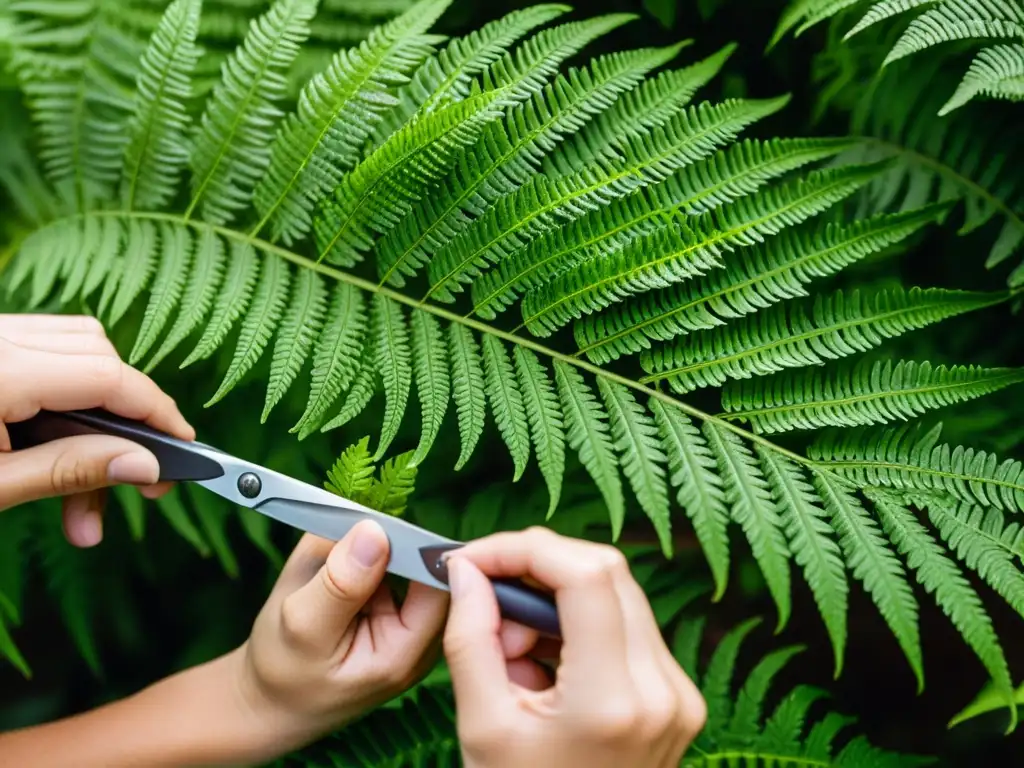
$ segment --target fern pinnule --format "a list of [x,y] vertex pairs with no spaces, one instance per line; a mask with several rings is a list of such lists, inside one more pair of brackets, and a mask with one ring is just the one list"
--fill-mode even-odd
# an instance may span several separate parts
[[938,112],[939,116],[944,116],[974,99],[981,97],[1018,101],[1024,100],[1024,44],[1009,44],[1007,45],[994,45],[979,52],[970,65],[956,91]]
[[976,366],[933,366],[929,362],[878,360],[863,361],[855,366],[843,365],[828,372],[812,369],[785,372],[774,377],[732,382],[724,388],[722,396],[724,418],[749,422],[760,433],[777,433],[797,429],[815,429],[828,426],[850,427],[909,420],[931,410],[977,398],[1024,381],[1024,372],[1014,369],[987,369]]

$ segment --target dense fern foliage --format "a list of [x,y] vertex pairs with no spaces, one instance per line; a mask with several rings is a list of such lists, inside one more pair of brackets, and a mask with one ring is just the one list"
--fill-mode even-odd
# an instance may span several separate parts
[[937,113],[944,115],[979,97],[1019,101],[1024,99],[1024,7],[1016,0],[874,0],[866,3],[861,0],[794,0],[785,11],[775,32],[774,43],[792,29],[798,35],[826,19],[856,6],[868,6],[856,24],[846,32],[844,39],[850,39],[872,26],[911,11],[917,12],[886,55],[882,66],[927,49],[957,41],[984,39],[997,41],[978,52],[956,90]]
[[[933,600],[980,662],[1004,704],[1014,701],[1010,669],[986,603],[994,597],[1024,615],[1018,513],[1024,511],[1024,479],[1019,461],[941,438],[940,413],[1012,391],[1024,376],[1011,362],[918,355],[909,339],[1010,312],[1019,300],[1020,268],[999,291],[937,284],[900,272],[901,257],[962,212],[962,235],[994,227],[989,267],[1005,264],[1024,244],[1024,197],[1013,125],[971,121],[973,103],[940,120],[925,65],[873,83],[845,135],[778,137],[772,127],[791,107],[789,94],[772,92],[704,98],[736,52],[734,44],[691,57],[692,40],[589,54],[638,20],[630,13],[590,16],[560,4],[528,5],[455,37],[439,33],[451,0],[363,3],[322,0],[39,3],[13,0],[3,5],[11,66],[32,131],[4,132],[0,179],[17,216],[9,248],[0,254],[0,280],[22,309],[64,307],[95,313],[128,343],[128,360],[149,372],[217,371],[219,383],[190,382],[214,410],[253,427],[288,420],[287,450],[368,426],[376,433],[347,448],[327,478],[328,488],[394,514],[406,514],[417,468],[430,460],[458,470],[482,461],[520,485],[543,484],[542,516],[553,525],[577,512],[575,470],[585,475],[614,542],[640,517],[666,557],[677,557],[680,534],[692,528],[710,574],[712,599],[722,601],[748,551],[776,610],[775,631],[788,627],[804,580],[831,641],[833,673],[844,672],[855,587],[873,602],[907,660],[919,691],[926,684],[921,599]],[[761,671],[726,719],[689,758],[714,765],[759,752],[842,765],[871,764],[867,745],[827,752],[837,719],[802,741],[798,726],[813,700],[801,693],[762,724],[763,691],[782,654]],[[160,502],[164,519],[192,546],[238,573],[222,510],[184,488]],[[0,653],[25,670],[27,659],[6,628],[21,619],[21,553],[17,516],[0,517],[13,568],[0,559]],[[431,729],[451,726],[444,699],[425,691],[417,712]],[[280,558],[259,515],[241,517],[246,536],[272,559]],[[840,5],[795,4],[782,27],[812,23]],[[719,705],[728,699],[729,674],[706,671]],[[134,533],[141,533],[141,506],[120,493]],[[453,743],[422,732],[422,758]],[[254,386],[262,391],[258,409],[235,407]],[[87,629],[68,622],[84,653]]]

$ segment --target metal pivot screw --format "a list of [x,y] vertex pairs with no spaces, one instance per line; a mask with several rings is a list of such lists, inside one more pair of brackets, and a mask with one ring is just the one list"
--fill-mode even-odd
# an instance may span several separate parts
[[238,480],[237,486],[239,491],[243,497],[250,499],[256,498],[260,493],[262,489],[262,483],[258,475],[248,472],[241,475]]

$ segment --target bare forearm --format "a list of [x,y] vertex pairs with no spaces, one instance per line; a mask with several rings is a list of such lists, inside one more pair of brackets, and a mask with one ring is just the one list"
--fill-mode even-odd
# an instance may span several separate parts
[[265,762],[292,746],[281,741],[268,713],[256,711],[250,699],[239,688],[236,666],[245,662],[238,651],[160,681],[127,699],[60,721],[0,735],[1,763],[32,768],[65,768],[71,764],[79,768],[185,768],[193,766],[241,766]]

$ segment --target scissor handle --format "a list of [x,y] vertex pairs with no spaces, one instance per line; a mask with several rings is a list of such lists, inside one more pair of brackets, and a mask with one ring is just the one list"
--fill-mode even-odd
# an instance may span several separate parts
[[122,418],[100,409],[61,412],[42,411],[26,421],[7,424],[13,450],[22,450],[62,438],[90,434],[103,434],[128,439],[146,448],[157,458],[160,469],[159,482],[200,481],[214,479],[224,474],[223,466],[194,448],[198,445],[183,441],[151,428],[140,422]]

